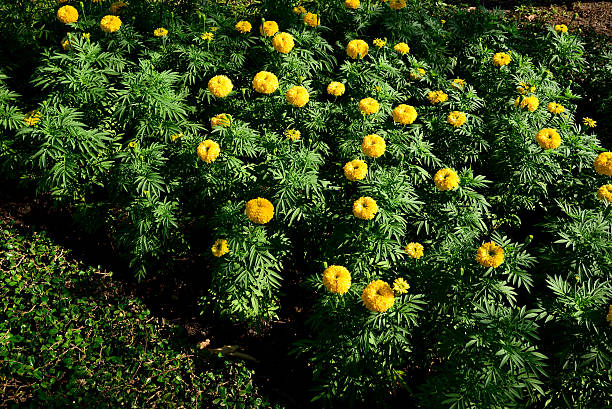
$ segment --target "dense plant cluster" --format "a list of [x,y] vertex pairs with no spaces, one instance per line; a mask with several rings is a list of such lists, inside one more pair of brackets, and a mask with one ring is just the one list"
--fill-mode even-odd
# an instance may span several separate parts
[[[595,135],[596,120],[578,116],[573,81],[589,73],[582,40],[560,25],[537,31],[523,30],[484,10],[442,9],[423,1],[262,1],[256,16],[238,16],[205,1],[196,9],[143,1],[57,5],[49,10],[55,46],[44,49],[30,82],[39,96],[22,100],[23,115],[14,108],[17,96],[6,89],[1,99],[7,132],[1,143],[11,170],[35,181],[40,192],[49,192],[58,203],[73,206],[76,215],[89,229],[107,229],[140,277],[176,256],[188,254],[195,235],[209,236],[211,289],[202,307],[231,320],[261,322],[277,317],[283,281],[291,273],[317,296],[309,322],[312,336],[296,343],[295,352],[310,359],[318,387],[313,397],[331,406],[338,401],[384,405],[402,388],[422,407],[436,408],[611,407],[612,330],[606,320],[612,297],[612,158]],[[609,79],[609,65],[602,65],[598,75]]]

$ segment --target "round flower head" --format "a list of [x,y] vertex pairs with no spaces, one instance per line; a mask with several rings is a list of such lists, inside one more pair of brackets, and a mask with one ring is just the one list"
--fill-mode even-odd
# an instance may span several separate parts
[[453,88],[460,89],[464,88],[466,84],[465,80],[457,78],[452,81],[451,85]]
[[360,100],[359,104],[359,108],[362,113],[368,115],[376,113],[379,111],[379,104],[375,99],[368,97],[361,100]]
[[392,112],[392,116],[394,121],[401,124],[406,125],[412,124],[417,118],[417,113],[416,109],[412,106],[404,104],[401,104],[395,108]]
[[273,218],[274,214],[274,207],[272,203],[268,200],[264,198],[256,198],[248,201],[246,205],[246,214],[249,220],[254,223],[259,224],[266,224]]
[[377,158],[383,155],[386,148],[386,144],[384,139],[378,135],[374,134],[369,134],[364,137],[361,146],[363,153],[368,156],[373,158]]
[[286,54],[290,52],[294,47],[294,38],[288,33],[282,32],[276,34],[272,40],[272,44],[275,50],[281,53]]
[[299,108],[304,106],[308,103],[309,99],[309,94],[306,88],[302,86],[294,86],[287,91],[286,96],[287,101],[292,105]]
[[401,42],[394,46],[394,50],[398,53],[402,55],[408,54],[410,50],[410,48],[407,43]]
[[402,278],[398,278],[394,280],[393,285],[393,289],[394,293],[401,294],[407,293],[410,287],[410,285]]
[[278,79],[273,73],[265,71],[259,71],[255,76],[252,82],[253,89],[257,92],[265,94],[270,94],[274,92],[278,88],[279,84]]
[[298,15],[304,14],[308,11],[302,6],[297,6],[293,8],[293,12]]
[[261,24],[260,27],[260,35],[270,37],[277,33],[279,30],[278,24],[274,21],[265,21],[262,26]]
[[[522,99],[520,102],[520,107],[523,108],[527,107],[527,108],[530,112],[534,112],[537,109],[539,105],[539,101],[537,97],[533,95],[526,97],[522,97]],[[517,104],[515,100],[515,102],[515,107]]]
[[343,95],[345,92],[345,85],[341,83],[336,81],[331,81],[327,88],[327,93],[334,96],[338,97]]
[[350,181],[355,181],[364,179],[366,177],[368,169],[367,165],[364,161],[357,159],[351,161],[346,163],[344,167],[344,174],[346,178]]
[[24,122],[29,126],[33,126],[40,122],[42,115],[38,110],[33,110],[28,112],[27,112],[24,117]]
[[491,267],[496,268],[501,265],[504,259],[504,250],[493,242],[488,242],[479,247],[477,251],[476,260],[478,263],[485,267]]
[[354,216],[360,219],[367,220],[373,219],[375,215],[378,211],[378,207],[375,200],[370,197],[361,197],[355,201],[353,205],[353,212]]
[[210,120],[211,128],[214,128],[219,126],[222,127],[229,127],[231,124],[231,119],[229,115],[225,113],[222,113],[217,115]]
[[412,242],[406,246],[404,250],[414,259],[418,259],[422,257],[424,253],[424,247],[420,243]]
[[395,10],[399,10],[405,8],[407,4],[405,0],[390,0],[389,5],[391,9]]
[[568,27],[564,24],[558,24],[554,26],[554,30],[558,33],[565,33],[568,31]]
[[368,54],[369,48],[368,44],[365,41],[358,39],[349,42],[346,49],[347,54],[351,59],[364,58]]
[[560,146],[561,142],[561,138],[558,132],[554,129],[548,128],[544,128],[537,133],[535,138],[540,147],[544,149],[555,149]]
[[612,176],[612,152],[603,152],[598,155],[594,162],[594,168],[597,173],[608,176]]
[[381,280],[375,280],[368,284],[363,291],[362,296],[362,301],[367,309],[374,312],[382,312],[386,311],[394,305],[394,294],[389,284]]
[[416,71],[417,72],[411,71],[409,75],[412,80],[417,80],[423,78],[426,74],[426,70],[425,70],[422,68],[417,68]]
[[565,110],[564,106],[555,102],[550,102],[547,107],[547,109],[550,113],[555,114],[560,114],[564,112]]
[[448,95],[442,91],[440,90],[436,90],[438,91],[432,91],[428,93],[428,98],[431,104],[441,103],[447,101],[448,99]]
[[438,189],[442,191],[453,190],[459,186],[459,178],[456,172],[451,169],[447,168],[443,168],[437,172],[434,176],[434,181],[435,185]]
[[299,130],[291,129],[287,129],[284,133],[285,136],[289,139],[293,141],[297,141],[299,140],[301,136],[301,132]]
[[103,31],[108,33],[112,33],[118,31],[120,28],[122,24],[121,20],[119,17],[112,15],[106,15],[101,19],[100,26]]
[[357,9],[360,5],[360,0],[345,0],[344,4],[346,8],[353,9]]
[[212,252],[215,257],[220,257],[229,252],[229,250],[227,240],[223,239],[217,239],[211,249]]
[[349,289],[351,285],[351,276],[349,272],[346,268],[342,266],[332,265],[325,269],[323,274],[322,281],[325,287],[329,292],[337,294],[345,294]]
[[125,2],[121,1],[117,1],[117,2],[112,3],[110,7],[109,8],[109,12],[114,15],[119,15],[127,5]]
[[500,67],[503,66],[508,65],[511,61],[511,56],[508,54],[503,52],[499,52],[494,54],[493,59],[493,64]]
[[227,76],[223,75],[218,75],[211,78],[208,83],[208,89],[214,96],[219,97],[226,97],[233,89],[233,85],[231,81]]
[[74,23],[78,21],[79,15],[77,10],[74,6],[66,5],[59,8],[57,12],[57,17],[59,21],[65,24]]
[[238,21],[240,22],[236,23],[235,28],[239,33],[243,33],[242,34],[251,32],[252,26],[250,22],[246,21]]
[[612,184],[608,184],[600,187],[597,192],[597,197],[602,200],[605,200],[611,203],[612,203]]
[[206,163],[210,163],[214,162],[217,158],[220,152],[220,147],[218,143],[214,141],[210,140],[205,140],[199,144],[197,149],[197,153],[200,159]]
[[465,123],[467,118],[465,113],[458,111],[453,111],[448,115],[447,120],[447,122],[452,125],[456,128],[459,127]]
[[154,30],[154,36],[157,37],[163,37],[167,36],[168,32],[168,30],[162,27],[161,27]]
[[316,27],[320,25],[320,18],[316,15],[318,14],[310,13],[310,12],[305,14],[303,19],[305,24],[312,27]]

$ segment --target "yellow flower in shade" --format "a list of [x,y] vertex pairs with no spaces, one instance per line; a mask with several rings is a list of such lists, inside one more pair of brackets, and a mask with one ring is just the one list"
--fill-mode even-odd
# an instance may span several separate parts
[[216,32],[219,28],[218,26],[214,26],[209,29],[213,32]]
[[459,186],[459,177],[456,172],[451,169],[447,168],[443,168],[437,172],[434,176],[434,181],[435,185],[439,190],[444,191],[453,190]]
[[210,120],[211,128],[214,128],[219,126],[223,127],[227,127],[231,126],[231,118],[228,114],[224,113],[222,113],[215,116]]
[[368,169],[367,165],[364,161],[357,159],[345,163],[344,168],[344,174],[347,179],[351,181],[355,181],[364,179],[366,177]]
[[476,260],[479,264],[485,267],[491,267],[496,268],[501,265],[504,259],[504,250],[491,241],[480,246],[477,251]]
[[334,96],[338,97],[343,95],[345,92],[345,85],[341,83],[336,81],[331,81],[327,88],[327,93]]
[[451,85],[453,88],[460,89],[464,88],[466,84],[465,80],[457,78],[458,79],[453,79]]
[[401,124],[406,125],[412,124],[416,119],[418,115],[416,109],[412,106],[404,104],[399,104],[392,112],[393,121]]
[[456,128],[459,127],[465,123],[467,118],[465,113],[458,111],[453,111],[448,115],[447,120],[447,122],[452,125]]
[[293,8],[293,12],[298,15],[304,14],[308,11],[302,6],[297,6]]
[[90,33],[82,33],[82,38],[86,40],[89,40],[90,38]]
[[530,85],[528,81],[522,80],[517,88],[517,92],[524,94],[531,92],[531,93],[535,92],[536,88],[534,85]]
[[422,68],[417,68],[416,71],[411,71],[409,75],[412,80],[417,80],[423,78],[426,74],[426,70],[425,70]]
[[368,115],[376,113],[379,111],[379,104],[375,99],[368,97],[361,100],[360,99],[359,105],[359,109],[363,114]]
[[360,5],[360,0],[345,0],[344,4],[346,8],[353,9],[357,9]]
[[324,271],[322,279],[323,284],[328,291],[335,294],[344,294],[350,289],[351,283],[351,276],[348,270],[342,266],[332,265],[327,268]]
[[507,65],[511,62],[511,56],[508,54],[504,52],[497,52],[499,53],[495,53],[492,60],[494,65],[499,67]]
[[412,242],[406,246],[404,250],[414,259],[418,259],[422,257],[424,253],[424,247],[420,243]]
[[33,110],[28,112],[27,112],[24,117],[24,122],[29,126],[33,126],[40,122],[42,115],[38,110]]
[[69,39],[65,38],[61,41],[61,45],[64,50],[69,50],[71,47]]
[[168,32],[168,30],[162,27],[161,27],[154,30],[154,36],[157,37],[163,37],[167,36]]
[[381,280],[375,280],[368,284],[363,291],[362,296],[362,301],[367,309],[374,312],[385,312],[394,305],[394,294],[389,284]]
[[171,135],[171,139],[174,143],[177,139],[179,139],[183,137],[183,133],[182,132],[177,134],[173,134]]
[[209,42],[213,40],[214,37],[214,33],[212,32],[204,32],[206,33],[202,33],[200,37],[202,40],[209,41]]
[[229,250],[227,240],[223,239],[217,239],[211,249],[212,253],[215,257],[220,257],[229,252]]
[[303,20],[305,24],[312,27],[316,27],[320,25],[320,19],[317,14],[311,13],[310,12],[305,14]]
[[243,33],[242,34],[251,32],[252,28],[252,26],[250,22],[246,21],[238,21],[240,22],[236,23],[235,28],[239,33]]
[[583,119],[583,123],[587,126],[591,128],[593,128],[597,126],[595,121],[592,119],[588,117],[586,117]]
[[520,99],[520,103],[518,102],[521,97],[518,97],[515,101],[515,107],[519,105],[522,108],[528,107],[527,108],[530,112],[534,112],[538,107],[539,106],[539,102],[538,98],[533,95],[527,97],[523,96],[521,101]]
[[565,33],[568,31],[568,27],[564,24],[558,24],[554,26],[554,30],[558,33]]
[[223,75],[218,75],[211,78],[208,83],[208,89],[214,96],[219,97],[226,97],[233,89],[233,85],[231,81],[227,76]]
[[206,163],[210,163],[214,162],[217,158],[220,152],[220,147],[218,143],[214,141],[210,140],[205,140],[200,143],[197,149],[197,153],[200,159]]
[[291,129],[287,129],[284,133],[285,136],[289,139],[293,141],[297,141],[299,140],[301,136],[301,132],[299,130]]
[[109,8],[109,12],[114,15],[120,15],[122,11],[127,5],[125,2],[121,1],[116,1],[118,2],[113,2]]
[[550,102],[547,107],[547,109],[550,113],[555,114],[560,114],[564,112],[565,110],[564,106],[555,102]]
[[607,321],[608,321],[610,326],[612,327],[612,305],[610,305],[609,308],[607,316]]
[[369,46],[365,41],[358,39],[352,40],[348,43],[346,50],[348,56],[353,59],[364,58],[368,54],[369,50]]
[[121,28],[122,23],[121,19],[117,16],[111,15],[106,15],[101,19],[100,26],[103,31],[108,33],[112,33],[117,31]]
[[373,45],[374,45],[379,48],[381,48],[385,46],[387,42],[387,41],[386,37],[385,39],[375,38],[377,39],[373,40]]
[[410,48],[407,43],[401,42],[399,43],[398,43],[394,46],[394,50],[398,53],[402,55],[408,54],[410,50]]
[[282,32],[276,34],[272,40],[272,44],[275,50],[281,53],[286,54],[290,52],[294,47],[294,38],[288,33]]
[[395,10],[399,10],[405,8],[407,4],[405,0],[390,0],[389,5],[391,9]]
[[79,15],[77,10],[74,6],[66,5],[59,8],[57,12],[57,17],[60,22],[67,24],[74,23],[78,21]]
[[274,214],[274,207],[272,203],[267,199],[258,197],[258,198],[249,200],[246,205],[246,215],[250,221],[256,224],[266,224],[273,218]]
[[309,94],[306,88],[302,86],[294,86],[287,91],[286,96],[287,101],[292,105],[299,108],[304,106],[308,103],[309,99]]
[[612,176],[612,152],[603,152],[598,155],[594,162],[594,168],[597,173],[608,176]]
[[441,103],[447,101],[448,99],[448,95],[442,91],[440,90],[436,90],[438,91],[432,91],[428,93],[428,98],[431,104]]
[[541,148],[546,149],[555,149],[560,146],[561,142],[561,138],[558,132],[554,129],[548,128],[544,128],[537,133],[535,138],[537,143],[539,144]]
[[384,153],[386,148],[386,144],[384,139],[378,135],[374,134],[369,134],[364,137],[361,146],[363,153],[370,157],[375,158],[382,156]]
[[277,33],[279,30],[278,24],[274,21],[265,21],[262,26],[261,24],[260,27],[260,35],[270,37]]
[[373,219],[375,215],[378,211],[378,207],[375,200],[370,197],[361,197],[353,203],[353,212],[354,216],[360,219],[365,220],[369,220]]
[[265,94],[269,94],[273,93],[277,89],[279,85],[278,78],[273,73],[265,71],[259,71],[255,76],[252,82],[253,89],[257,92]]
[[608,184],[600,187],[597,192],[597,197],[602,200],[605,200],[611,203],[612,203],[612,184]]
[[408,292],[410,285],[402,278],[398,278],[394,280],[393,285],[393,289],[394,293],[400,294],[404,294]]
[[133,149],[137,149],[135,148],[139,145],[138,144],[136,141],[132,141],[128,143],[128,147],[129,147]]

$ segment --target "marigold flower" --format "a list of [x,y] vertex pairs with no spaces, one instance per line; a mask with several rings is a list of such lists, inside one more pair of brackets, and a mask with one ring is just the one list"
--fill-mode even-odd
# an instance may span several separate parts
[[528,92],[535,92],[536,88],[536,86],[532,85],[529,84],[529,82],[522,80],[517,88],[517,91],[522,94],[526,94]]
[[[521,101],[520,102],[520,107],[523,108],[527,107],[527,108],[530,112],[534,112],[538,107],[539,105],[539,101],[537,97],[533,95],[525,97],[523,96]],[[517,102],[515,100],[515,106],[517,106]]]
[[376,280],[369,283],[362,292],[362,301],[367,309],[374,312],[385,312],[394,305],[394,294],[389,284],[381,280]]
[[251,32],[252,28],[252,26],[250,22],[246,21],[238,21],[240,22],[236,23],[235,28],[238,32],[242,33],[242,34]]
[[411,242],[406,246],[404,250],[414,259],[418,259],[422,257],[424,253],[424,248],[422,244],[415,242]]
[[267,199],[258,197],[258,198],[249,200],[246,205],[246,214],[249,220],[254,223],[259,224],[265,224],[269,222],[274,216],[274,207],[272,203]]
[[356,159],[346,163],[343,168],[345,177],[350,181],[355,181],[364,179],[366,177],[368,169],[367,165],[363,160]]
[[350,41],[347,46],[346,51],[348,56],[353,59],[364,58],[368,54],[369,48],[368,44],[364,41],[359,39],[355,39]]
[[214,96],[219,97],[226,97],[233,89],[233,85],[231,81],[227,76],[223,75],[218,75],[211,78],[208,83],[208,89]]
[[214,37],[214,33],[212,32],[205,32],[200,35],[200,37],[201,39],[207,41],[212,41]]
[[231,126],[231,118],[228,114],[224,113],[222,113],[217,115],[210,119],[211,128],[214,128],[219,126],[223,127],[227,127]]
[[456,172],[451,169],[447,168],[443,168],[437,172],[434,176],[434,181],[435,185],[438,189],[442,191],[453,190],[459,186],[459,177]]
[[229,250],[227,240],[223,239],[217,239],[211,249],[212,252],[215,257],[220,257],[229,252]]
[[381,48],[385,46],[387,42],[387,39],[375,38],[377,39],[373,40],[373,43],[376,47]]
[[68,38],[64,38],[60,43],[63,49],[67,51],[68,50],[71,48],[70,41]]
[[554,129],[548,128],[544,128],[537,133],[535,138],[540,147],[544,149],[555,149],[560,146],[561,142],[561,138],[558,132]]
[[257,92],[265,94],[270,94],[274,92],[278,88],[279,84],[278,79],[273,73],[265,71],[259,71],[255,76],[252,82],[253,89]]
[[161,27],[154,30],[154,36],[157,37],[163,37],[167,36],[168,32],[168,30],[162,27]]
[[453,88],[460,89],[464,88],[466,84],[466,81],[462,79],[456,78],[458,79],[453,79],[451,85]]
[[316,27],[320,25],[320,19],[317,14],[311,13],[310,12],[305,14],[303,20],[305,24],[312,27]]
[[288,33],[282,32],[276,34],[272,40],[272,44],[275,50],[281,53],[286,54],[290,52],[294,47],[294,38]]
[[287,101],[292,105],[299,108],[304,106],[308,103],[309,99],[309,94],[306,88],[302,86],[294,86],[287,91],[286,96]]
[[183,133],[181,132],[177,134],[173,134],[171,135],[171,139],[174,143],[177,139],[179,139],[183,137]]
[[568,31],[568,27],[564,24],[558,24],[554,26],[554,30],[558,33],[565,33]]
[[607,316],[607,321],[608,321],[610,326],[612,327],[612,305],[610,305],[609,308]]
[[612,203],[612,184],[608,184],[600,187],[597,192],[597,197],[602,200],[606,200],[611,203]]
[[378,207],[376,202],[373,198],[369,197],[361,197],[353,202],[353,212],[354,216],[360,219],[365,220],[369,220],[373,219],[375,215],[378,211]]
[[346,8],[353,9],[357,9],[360,5],[360,0],[345,0],[344,4]]
[[82,38],[88,40],[90,39],[90,35],[92,34],[89,33],[82,33]]
[[499,52],[494,54],[493,59],[493,64],[500,67],[507,65],[511,62],[511,56],[508,54],[504,52]]
[[412,124],[416,119],[418,115],[416,109],[412,106],[404,104],[399,104],[392,112],[393,121],[401,124],[406,125]]
[[57,12],[57,17],[60,22],[67,24],[74,23],[78,21],[79,15],[77,10],[74,6],[66,5],[59,8]]
[[287,129],[284,133],[285,136],[289,139],[293,141],[295,141],[299,140],[301,136],[301,132],[299,130],[291,129]]
[[465,113],[458,111],[453,111],[448,115],[447,120],[447,122],[452,125],[456,128],[459,127],[465,123],[467,118]]
[[325,287],[329,292],[337,294],[344,294],[350,289],[351,283],[351,276],[348,270],[342,266],[332,265],[325,269],[323,274],[322,281]]
[[394,50],[398,53],[402,55],[408,54],[410,50],[410,48],[407,44],[403,42],[399,42],[394,46]]
[[612,152],[603,152],[598,155],[594,162],[594,168],[597,173],[608,176],[612,176]]
[[480,264],[485,267],[491,267],[496,268],[501,265],[504,259],[504,250],[492,241],[491,242],[485,243],[478,248],[476,257],[476,261]]
[[336,81],[331,81],[327,88],[327,93],[334,96],[338,97],[343,95],[345,92],[345,85],[341,83]]
[[304,14],[308,11],[302,6],[297,6],[293,8],[293,12],[299,15]]
[[360,100],[359,104],[359,108],[362,113],[366,115],[368,115],[376,113],[379,111],[379,104],[375,99],[368,97],[361,100]]
[[277,33],[279,30],[278,24],[274,21],[265,21],[262,26],[261,24],[260,27],[260,35],[270,37]]
[[393,289],[394,293],[401,294],[407,293],[410,287],[410,285],[402,278],[398,278],[394,280],[393,285]]
[[109,12],[114,15],[119,15],[127,5],[125,2],[121,1],[116,1],[118,2],[113,2],[109,8]]
[[588,117],[586,117],[583,119],[583,123],[587,126],[591,128],[593,128],[597,126],[595,121],[592,119]]
[[564,112],[565,110],[564,106],[555,102],[550,102],[547,106],[547,110],[551,113],[556,114],[560,114]]
[[33,126],[40,122],[42,115],[39,110],[32,110],[28,112],[27,112],[24,117],[24,122],[29,126]]
[[428,93],[428,98],[431,104],[441,103],[447,101],[448,99],[448,95],[442,91],[440,90],[436,90],[438,91],[432,91]]
[[422,68],[417,68],[416,71],[411,71],[409,75],[412,80],[416,80],[420,79],[426,75],[426,70],[425,70]]
[[386,148],[386,144],[384,139],[378,135],[374,134],[369,134],[371,135],[366,135],[363,139],[361,146],[363,153],[370,157],[376,158],[382,156],[384,153]]
[[199,158],[206,163],[210,163],[214,162],[217,158],[220,152],[220,147],[218,143],[212,140],[203,140],[199,145],[197,149],[197,153]]
[[399,10],[405,8],[407,4],[405,0],[390,0],[389,5],[391,9],[395,10]]
[[121,19],[117,16],[113,15],[106,15],[101,19],[100,26],[103,31],[108,33],[112,33],[117,31],[121,28],[122,23]]

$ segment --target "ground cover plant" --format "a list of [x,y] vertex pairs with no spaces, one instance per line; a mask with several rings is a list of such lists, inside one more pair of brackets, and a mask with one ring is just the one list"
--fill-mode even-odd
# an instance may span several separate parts
[[92,1],[39,4],[37,22],[29,32],[42,32],[48,40],[42,47],[18,31],[12,33],[16,46],[38,50],[24,83],[19,61],[7,64],[0,88],[3,172],[32,182],[60,206],[68,207],[86,230],[107,232],[138,278],[153,274],[171,274],[173,261],[190,255],[195,237],[209,237],[208,263],[201,272],[210,275],[210,291],[200,300],[204,317],[214,315],[260,327],[277,318],[283,287],[289,279],[307,288],[314,300],[308,314],[309,336],[295,340],[293,354],[309,360],[316,386],[311,395],[317,406],[395,405],[403,395],[417,408],[611,407],[612,235],[612,155],[596,136],[598,113],[611,110],[605,89],[597,113],[576,115],[585,77],[599,79],[606,89],[612,77],[608,57],[588,60],[582,39],[562,24],[521,28],[486,10],[439,6],[434,2],[361,0],[295,2],[264,0],[254,8],[230,9],[211,2],[133,2]]

